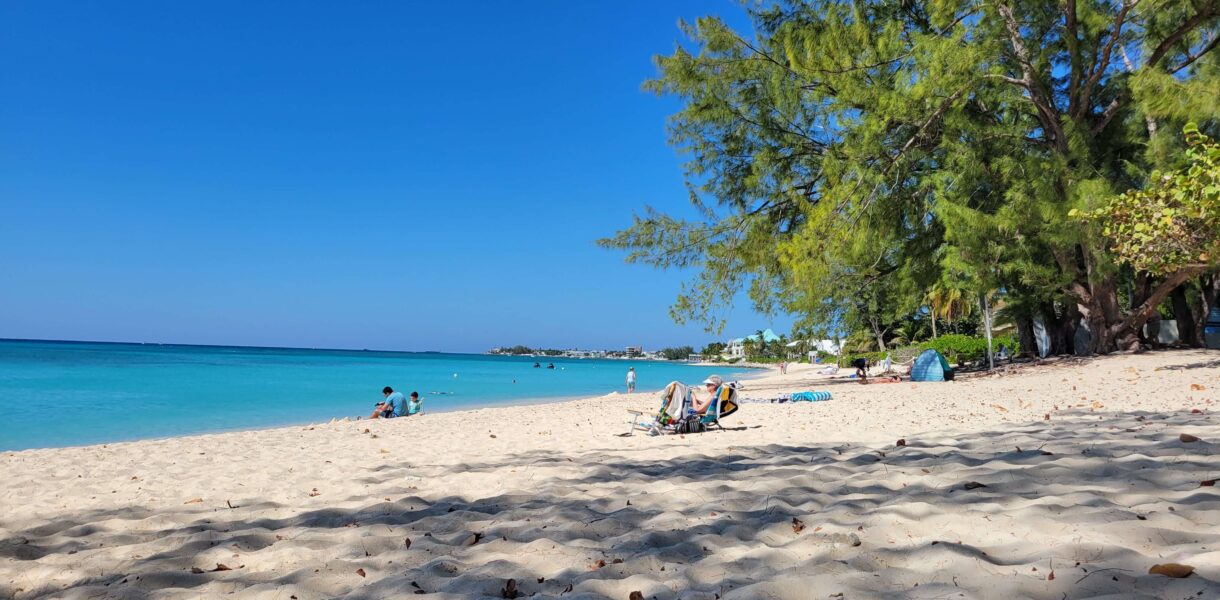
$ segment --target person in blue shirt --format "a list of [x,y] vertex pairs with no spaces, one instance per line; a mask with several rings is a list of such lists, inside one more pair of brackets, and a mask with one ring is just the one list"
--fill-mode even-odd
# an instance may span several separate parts
[[395,392],[391,387],[387,386],[382,389],[385,399],[377,404],[370,418],[374,419],[379,418],[391,418],[399,414],[396,410],[401,411],[405,406],[405,397],[399,392]]

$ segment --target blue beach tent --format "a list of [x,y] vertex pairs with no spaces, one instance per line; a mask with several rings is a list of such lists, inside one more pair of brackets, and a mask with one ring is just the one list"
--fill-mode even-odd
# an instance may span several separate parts
[[920,354],[913,363],[909,380],[917,382],[939,382],[953,379],[953,371],[945,357],[935,350],[929,349]]

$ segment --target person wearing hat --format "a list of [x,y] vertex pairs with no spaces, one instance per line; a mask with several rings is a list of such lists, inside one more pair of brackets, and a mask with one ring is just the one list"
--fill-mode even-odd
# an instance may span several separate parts
[[703,381],[704,386],[708,394],[706,400],[700,400],[699,394],[692,394],[692,407],[696,413],[701,415],[706,413],[714,398],[720,393],[720,389],[723,384],[723,380],[717,375],[712,375]]

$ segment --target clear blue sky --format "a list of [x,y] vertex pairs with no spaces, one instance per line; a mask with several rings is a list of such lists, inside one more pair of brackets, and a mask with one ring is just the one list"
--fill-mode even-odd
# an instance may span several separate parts
[[523,2],[112,3],[4,2],[0,11],[0,337],[467,351],[514,343],[552,347],[698,344],[771,326],[786,333],[791,320],[753,314],[744,298],[733,311],[724,337],[673,324],[666,313],[684,275],[623,263],[621,254],[597,248],[592,241],[626,225],[646,203],[668,211],[688,212],[678,155],[666,142],[664,120],[679,104],[641,91],[640,84],[655,73],[652,55],[671,52],[680,37],[676,21],[714,12],[743,25],[741,10],[733,1],[641,2]]

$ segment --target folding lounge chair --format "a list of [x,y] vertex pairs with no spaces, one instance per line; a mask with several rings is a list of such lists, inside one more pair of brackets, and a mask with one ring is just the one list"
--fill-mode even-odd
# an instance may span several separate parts
[[729,383],[720,387],[708,407],[706,413],[699,419],[705,428],[715,427],[723,429],[720,418],[730,415],[738,410],[737,388]]
[[713,426],[723,429],[719,419],[732,414],[738,410],[737,387],[727,384],[720,387],[703,415],[694,414],[691,391],[689,387],[679,382],[671,382],[662,393],[662,406],[652,422],[640,421],[645,412],[628,410],[633,416],[628,436],[638,429],[656,434],[662,432],[674,433],[683,429],[682,425],[696,419],[700,424],[699,430],[704,430]]
[[661,405],[659,410],[651,420],[644,420],[645,411],[627,410],[632,416],[630,423],[631,427],[627,435],[631,435],[636,430],[648,431],[659,430],[672,427],[685,413],[690,401],[690,388],[684,384],[675,381],[666,386],[661,395]]

